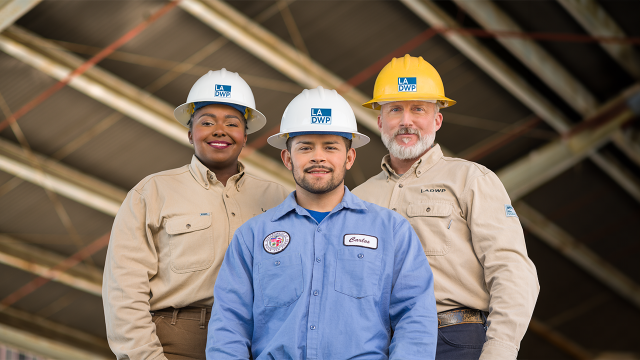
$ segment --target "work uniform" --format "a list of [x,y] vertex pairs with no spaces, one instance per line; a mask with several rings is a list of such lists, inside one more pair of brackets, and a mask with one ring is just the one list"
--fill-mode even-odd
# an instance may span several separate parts
[[209,326],[207,359],[305,359],[433,359],[435,355],[437,323],[431,271],[415,232],[404,218],[386,209],[360,200],[345,188],[345,193],[341,202],[319,223],[306,210],[297,204],[294,191],[280,206],[250,220],[238,229],[225,257],[214,291],[216,297]]
[[261,179],[245,172],[243,165],[239,163],[239,173],[229,178],[225,187],[194,155],[190,165],[148,176],[135,186],[128,194],[115,219],[107,254],[103,280],[103,299],[109,345],[119,359],[174,359],[205,358],[206,325],[213,302],[213,287],[226,250],[235,230],[247,220],[279,204],[288,193],[282,185]]
[[[483,166],[463,159],[444,157],[439,145],[435,145],[404,174],[396,174],[389,164],[389,154],[382,161],[382,172],[355,189],[353,193],[363,199],[393,210],[408,219],[419,237],[434,274],[435,282],[434,288],[438,312],[442,313],[456,308],[470,308],[489,312],[486,324],[486,339],[482,336],[477,340],[467,337],[464,344],[448,338],[446,334],[462,330],[465,324],[439,328],[438,357],[441,352],[441,345],[470,349],[482,354],[481,359],[496,360],[516,358],[520,342],[529,324],[539,290],[535,267],[527,255],[522,228],[505,189],[496,175]],[[483,329],[482,324],[470,324]]]

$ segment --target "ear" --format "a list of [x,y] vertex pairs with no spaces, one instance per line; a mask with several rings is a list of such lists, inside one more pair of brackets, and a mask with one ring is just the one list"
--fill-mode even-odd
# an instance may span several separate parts
[[247,135],[245,131],[244,140],[242,147],[245,147],[247,144]]
[[356,157],[356,151],[354,148],[350,148],[347,153],[346,168],[348,171],[352,167],[355,161]]
[[377,122],[378,128],[381,132],[382,130],[382,123],[381,114],[379,114],[377,118]]
[[192,146],[193,144],[193,139],[191,130],[188,131],[188,136],[189,142]]
[[443,120],[443,116],[442,113],[438,112],[435,117],[435,129],[436,131],[440,129],[442,125]]
[[283,163],[288,170],[292,171],[293,168],[292,167],[291,156],[288,150],[287,149],[283,149],[281,152],[281,158],[283,162]]

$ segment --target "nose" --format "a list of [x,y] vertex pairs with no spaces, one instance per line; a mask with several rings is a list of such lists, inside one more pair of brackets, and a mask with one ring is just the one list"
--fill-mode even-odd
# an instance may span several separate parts
[[316,148],[313,153],[313,155],[311,159],[311,162],[315,164],[319,164],[324,162],[326,161],[326,157],[322,148]]
[[225,131],[224,124],[216,124],[214,127],[213,132],[213,136],[218,137],[222,137],[227,136],[226,132]]
[[413,126],[412,115],[410,111],[405,111],[407,110],[403,111],[399,124],[402,127],[411,127]]

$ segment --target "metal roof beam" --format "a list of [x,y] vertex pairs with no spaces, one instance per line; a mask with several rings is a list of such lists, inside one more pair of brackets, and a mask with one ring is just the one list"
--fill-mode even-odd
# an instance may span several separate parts
[[[571,122],[545,98],[505,63],[473,37],[461,35],[453,30],[442,34],[451,44],[483,70],[532,111],[561,134],[566,133],[571,127]],[[431,0],[400,0],[411,10],[428,24],[433,27],[455,29],[460,27],[458,23]],[[529,184],[529,178],[520,178],[523,182],[518,185],[524,187],[537,186],[563,171],[584,157],[581,155],[568,162],[544,168],[542,173],[534,173],[537,184]],[[638,183],[635,177],[625,171],[612,171],[611,167],[601,168],[616,181],[626,176],[621,185],[625,190],[629,190],[629,185]],[[619,147],[628,153],[634,149],[629,143],[629,139],[623,136],[621,130],[617,129],[610,135]],[[631,191],[632,195],[640,191],[640,187]],[[602,112],[602,106],[595,113]],[[632,158],[640,160],[640,155]],[[593,161],[598,164],[597,158]],[[535,150],[532,154],[538,153]],[[568,152],[567,156],[572,157]]]
[[9,0],[11,1],[6,1],[0,4],[0,33],[6,28],[11,25],[36,5],[42,1],[40,0]]
[[35,275],[49,279],[90,294],[101,297],[102,275],[102,271],[93,266],[81,263],[63,273],[52,274],[49,270],[66,259],[65,258],[53,252],[45,250],[41,248],[28,245],[21,241],[5,235],[0,235],[0,264],[7,265]]
[[[100,360],[113,359],[104,355],[109,352],[108,345],[106,340],[86,333],[13,308],[6,308],[1,313],[10,324],[0,323],[0,342],[31,352],[55,359]],[[49,338],[49,336],[66,340],[65,342]],[[27,325],[28,331],[19,325]]]
[[[594,113],[598,105],[596,98],[591,94],[589,90],[576,79],[556,60],[533,40],[529,39],[499,37],[495,39],[499,42],[532,71],[579,113],[583,116],[588,116]],[[515,32],[524,32],[517,24],[492,1],[470,1],[454,0],[457,5],[470,15],[482,26],[488,30],[495,30]]]
[[0,170],[47,189],[89,207],[111,216],[115,216],[126,195],[125,191],[59,163],[40,155],[35,155],[44,172],[34,168],[28,158],[19,147],[5,140],[0,140]]
[[[95,67],[70,81],[69,86],[141,123],[183,145],[191,147],[188,141],[187,130],[173,119],[173,107],[152,95],[97,67]],[[60,80],[67,76],[71,71],[82,64],[83,60],[69,53],[62,48],[29,32],[14,25],[8,28],[0,37],[0,50],[30,65],[56,79]],[[285,170],[282,164],[253,150],[249,155],[243,158],[243,162],[246,166],[247,170],[263,178],[278,182],[293,188],[294,184],[289,172]]]
[[[290,78],[305,88],[313,88],[320,86],[331,89],[338,89],[345,85],[345,81],[320,65],[308,56],[279,38],[254,21],[244,15],[222,1],[216,0],[192,0],[181,2],[179,6],[186,11],[255,56]],[[370,99],[355,88],[351,87],[340,93],[350,104],[359,122],[373,132],[379,134],[376,112],[362,107],[361,105]]]
[[616,293],[629,301],[640,309],[640,286],[635,282],[599,256],[585,245],[576,240],[569,234],[546,218],[530,206],[521,201],[516,201],[514,205],[523,224],[527,229],[548,245],[562,254],[588,273],[610,288]]
[[[611,37],[624,38],[627,36],[610,15],[594,0],[557,0],[590,35],[598,37]],[[640,59],[637,53],[631,45],[627,44],[601,42],[600,45],[617,63],[636,79],[640,79]]]

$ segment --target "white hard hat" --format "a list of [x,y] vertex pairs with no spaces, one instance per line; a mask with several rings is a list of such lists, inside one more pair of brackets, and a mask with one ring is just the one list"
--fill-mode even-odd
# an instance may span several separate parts
[[286,142],[289,137],[294,136],[298,133],[346,133],[352,135],[352,147],[357,148],[366,144],[370,141],[369,137],[357,132],[357,122],[352,109],[346,100],[334,90],[325,89],[320,86],[314,89],[305,89],[291,101],[285,110],[281,121],[280,132],[268,138],[268,144],[280,149],[286,149]]
[[236,73],[223,69],[216,71],[210,71],[199,79],[196,82],[192,87],[187,98],[187,102],[177,107],[174,111],[175,118],[183,125],[187,127],[192,114],[194,111],[194,103],[207,102],[226,104],[239,110],[245,108],[244,115],[247,121],[247,134],[255,132],[261,129],[266,123],[266,119],[264,115],[256,109],[253,93],[247,83]]

